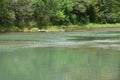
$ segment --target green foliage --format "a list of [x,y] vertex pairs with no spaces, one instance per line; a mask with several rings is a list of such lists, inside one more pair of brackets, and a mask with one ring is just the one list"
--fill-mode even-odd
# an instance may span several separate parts
[[19,31],[20,30],[17,26],[14,26],[10,27],[8,31]]
[[27,26],[28,29],[35,27],[39,27],[41,29],[45,27],[45,26],[60,25],[80,24],[97,23],[120,23],[120,0],[1,0],[0,3],[0,28],[6,30],[13,28],[15,28],[11,26],[17,26],[19,30],[20,29],[24,29]]
[[7,28],[13,25],[14,17],[14,15],[13,15],[11,10],[9,10],[8,5],[9,1],[5,0],[1,0],[0,3],[0,26],[5,26],[3,27]]
[[34,9],[32,7],[33,3],[32,0],[14,0],[16,1],[12,0],[10,0],[12,1],[8,3],[10,4],[9,7],[14,13],[13,13],[15,16],[15,25],[19,27],[19,28],[23,28],[24,26],[28,26],[29,23],[32,19],[32,17]]
[[63,11],[57,11],[56,13],[57,21],[63,20],[61,21],[63,21],[66,16],[65,15]]
[[71,23],[76,24],[77,22],[76,18],[77,20],[77,18],[76,14],[71,14],[70,17]]
[[56,12],[60,11],[62,7],[62,4],[60,4],[61,2],[61,0],[51,0],[53,1],[49,0],[39,0],[35,2],[35,6],[34,15],[35,21],[37,22],[38,26],[39,26],[43,25],[41,26],[48,25],[49,25],[53,23],[52,21],[56,21],[52,18],[56,18]]

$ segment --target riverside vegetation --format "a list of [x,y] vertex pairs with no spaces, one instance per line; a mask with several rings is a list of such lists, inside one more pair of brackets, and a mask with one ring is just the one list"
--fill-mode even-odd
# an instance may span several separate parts
[[85,28],[90,28],[109,27],[120,27],[120,0],[0,0],[0,32],[11,31],[28,31],[32,32],[41,31],[69,31],[69,29],[71,30]]

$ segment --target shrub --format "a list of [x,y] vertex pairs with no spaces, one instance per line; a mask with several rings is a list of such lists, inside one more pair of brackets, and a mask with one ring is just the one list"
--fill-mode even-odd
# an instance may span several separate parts
[[24,28],[23,31],[25,32],[29,32],[29,29],[28,28]]
[[33,27],[35,28],[31,28],[30,31],[31,32],[38,32],[39,30],[39,28]]
[[16,26],[12,26],[12,28],[11,26],[9,30],[12,31],[19,31],[20,29]]

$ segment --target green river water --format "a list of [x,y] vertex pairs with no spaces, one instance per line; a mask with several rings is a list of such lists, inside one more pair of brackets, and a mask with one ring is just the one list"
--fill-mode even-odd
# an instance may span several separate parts
[[0,80],[120,80],[120,31],[118,30],[105,30],[101,31],[94,31],[74,32],[61,32],[41,33],[0,33]]

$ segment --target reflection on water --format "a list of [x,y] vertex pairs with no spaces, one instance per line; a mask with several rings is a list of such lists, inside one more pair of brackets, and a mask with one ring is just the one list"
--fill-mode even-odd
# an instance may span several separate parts
[[90,31],[88,32],[75,32],[55,33],[8,33],[0,34],[0,80],[120,80],[119,76],[120,74],[120,62],[119,64],[120,58],[120,35],[117,31],[117,33],[113,32],[114,34],[113,36],[111,31],[104,31],[106,32],[98,31]]

